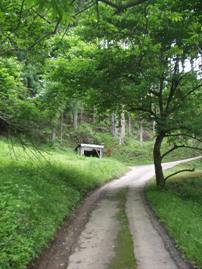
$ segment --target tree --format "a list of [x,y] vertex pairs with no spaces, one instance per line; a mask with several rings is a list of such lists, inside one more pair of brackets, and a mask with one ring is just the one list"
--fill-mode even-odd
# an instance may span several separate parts
[[[27,88],[26,94],[30,94],[33,98],[42,91],[43,92],[44,85],[41,82],[41,78],[44,71],[43,69],[44,63],[49,56],[49,47],[51,36],[59,34],[58,36],[61,42],[58,42],[60,48],[62,46],[62,42],[68,30],[76,25],[79,17],[79,15],[92,8],[96,10],[97,14],[99,13],[98,4],[114,7],[112,9],[123,10],[144,1],[136,1],[125,3],[121,2],[117,3],[110,1],[87,1],[75,0],[77,1],[63,0],[58,1],[52,0],[48,1],[38,0],[16,0],[12,1],[2,0],[0,4],[0,22],[1,26],[0,37],[1,41],[0,48],[0,57],[6,58],[15,57],[18,62],[22,64],[23,68],[22,75],[24,82],[23,88]],[[51,55],[52,57],[56,51],[52,50]],[[14,129],[14,125],[9,127]],[[27,101],[29,106],[30,101]],[[0,112],[5,113],[5,111]]]
[[0,65],[0,108],[1,106],[0,114],[0,119],[1,133],[8,136],[13,135],[18,136],[22,134],[24,136],[26,135],[30,137],[34,136],[35,140],[39,135],[39,131],[42,125],[45,127],[48,122],[47,110],[42,109],[40,101],[36,98],[31,98],[24,85],[23,82],[22,72],[23,68],[22,64],[18,62],[15,58],[7,58],[5,59],[1,58]]
[[[155,122],[156,137],[153,154],[155,166],[157,185],[163,187],[166,181],[162,169],[162,160],[170,153],[179,148],[186,147],[201,148],[188,143],[195,139],[200,142],[201,131],[199,119],[194,119],[190,125],[190,118],[201,116],[201,76],[199,71],[193,67],[201,55],[201,0],[185,2],[178,0],[155,1],[137,0],[115,1],[108,0],[88,1],[64,1],[21,0],[7,1],[0,2],[0,22],[2,26],[0,34],[1,41],[0,52],[2,59],[0,67],[0,82],[2,102],[0,111],[3,125],[7,127],[12,125],[13,129],[20,126],[21,130],[39,127],[41,122],[46,126],[44,119],[50,124],[50,117],[54,121],[68,109],[73,102],[84,100],[86,104],[93,104],[98,111],[105,111],[119,115],[123,111],[131,113],[137,113],[143,119]],[[172,145],[167,152],[161,152],[161,146],[165,139]],[[77,113],[75,109],[75,128],[77,120]],[[192,70],[186,70],[189,65]],[[18,112],[17,116],[13,108]]]
[[[170,0],[165,2],[157,1],[155,3],[142,5],[137,8],[128,10],[121,15],[109,16],[111,11],[103,9],[104,14],[102,19],[100,13],[100,28],[93,29],[95,37],[99,32],[100,47],[96,52],[94,58],[96,63],[95,74],[92,85],[95,90],[95,100],[98,100],[97,105],[105,108],[114,110],[123,106],[129,111],[142,113],[142,117],[155,122],[156,138],[153,152],[157,185],[164,188],[167,178],[164,177],[161,163],[165,156],[176,149],[184,147],[193,147],[187,143],[196,137],[196,133],[190,122],[193,116],[198,116],[196,107],[198,104],[198,100],[202,100],[201,91],[202,84],[198,70],[188,70],[183,67],[184,63],[190,61],[197,61],[200,53],[201,39],[201,16],[199,15],[200,7],[200,2],[188,3],[182,5],[181,1]],[[174,145],[167,152],[161,153],[161,145],[166,138]],[[91,22],[87,22],[86,26],[88,30],[91,26]],[[123,46],[124,42],[127,42],[127,46]],[[186,143],[181,144],[185,139]],[[180,140],[180,144],[176,144]]]

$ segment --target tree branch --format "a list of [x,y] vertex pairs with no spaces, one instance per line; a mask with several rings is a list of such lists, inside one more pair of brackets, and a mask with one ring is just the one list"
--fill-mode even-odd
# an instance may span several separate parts
[[202,148],[195,147],[191,146],[183,145],[174,145],[171,149],[166,152],[161,156],[161,160],[170,153],[175,150],[181,148],[187,148],[197,150],[202,151]]
[[175,144],[173,147],[162,155],[161,156],[161,160],[170,153],[178,148],[177,144],[176,146]]
[[110,1],[106,0],[99,0],[99,2],[102,2],[115,9],[119,9],[119,6],[116,4]]
[[40,42],[52,35],[56,34],[57,31],[60,23],[61,21],[59,18],[55,25],[54,29],[50,32],[49,32],[42,36],[31,45],[27,50],[29,51],[33,49],[36,45],[40,44]]
[[157,118],[157,117],[156,113],[149,109],[147,109],[143,107],[135,107],[136,112],[137,111],[141,111],[142,112],[148,113],[156,118]]
[[190,138],[202,143],[202,140],[194,136],[184,133],[177,133],[179,134],[174,134],[164,135],[167,137],[176,137],[181,136]]
[[[177,127],[176,127],[165,130],[165,134],[171,132],[172,131],[183,130],[191,132],[193,132],[193,130],[185,126],[179,126]],[[165,135],[168,136],[170,135]]]
[[160,114],[162,118],[164,112],[163,109],[163,93],[164,81],[164,77],[161,77],[160,81],[159,96],[159,104]]
[[158,97],[160,96],[160,93],[156,91],[150,89],[148,92]]
[[75,13],[74,16],[77,16],[82,13],[86,11],[95,5],[95,3],[93,2],[89,4],[89,5]]
[[148,0],[131,0],[124,4],[116,4],[113,2],[109,0],[99,0],[99,2],[102,2],[108,5],[109,6],[110,6],[120,12],[129,8],[142,4],[146,2],[148,2]]
[[166,109],[165,108],[166,113],[168,112],[170,103],[171,103],[172,99],[175,94],[175,93],[180,81],[180,79],[177,80],[176,77],[177,73],[179,69],[179,60],[177,57],[174,68],[173,77],[171,81],[171,83],[169,95],[167,100]]
[[20,9],[19,18],[17,25],[14,30],[15,31],[18,29],[21,23],[22,16],[24,4],[25,2],[25,0],[23,0],[21,3]]
[[[173,110],[168,111],[171,113],[176,111],[179,110],[180,107],[184,105],[184,102],[186,98],[197,90],[201,87],[202,87],[202,84],[201,84],[197,85],[197,86],[193,88],[181,97],[179,101],[172,109]],[[180,81],[182,78],[182,76],[179,81],[180,83]],[[179,84],[178,82],[178,84],[177,87]]]
[[34,8],[31,10],[33,10],[35,14],[49,24],[52,24],[52,22],[47,19],[47,18],[42,15],[36,10]]
[[180,173],[185,172],[193,172],[196,170],[193,168],[191,169],[183,169],[178,171],[171,174],[166,177],[165,176],[165,181],[169,178]]
[[182,97],[182,101],[183,101],[191,94],[201,87],[202,87],[202,84],[200,84],[198,85],[189,91]]
[[127,4],[126,2],[123,6],[122,4],[122,10],[124,10],[138,5],[142,4],[146,2],[148,2],[148,0],[131,0],[130,2],[129,0]]

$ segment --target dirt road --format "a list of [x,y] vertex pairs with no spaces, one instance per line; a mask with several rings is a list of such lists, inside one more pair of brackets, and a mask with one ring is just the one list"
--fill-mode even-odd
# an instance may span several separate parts
[[[175,269],[179,268],[179,264],[177,265],[165,247],[165,243],[157,231],[147,211],[142,193],[143,188],[145,184],[154,174],[154,169],[153,165],[146,165],[144,166],[134,167],[124,176],[107,184],[102,190],[103,195],[101,199],[97,202],[96,206],[92,212],[88,221],[79,237],[75,247],[69,258],[67,269],[108,269],[108,265],[114,255],[114,242],[118,233],[120,224],[116,217],[118,209],[118,202],[112,197],[121,189],[128,188],[126,210],[128,216],[130,229],[134,242],[134,252],[137,262],[138,269]],[[163,164],[164,169],[167,169],[176,166],[177,164],[193,160],[194,159],[190,159],[181,161]],[[186,268],[186,265],[182,264],[180,268]]]

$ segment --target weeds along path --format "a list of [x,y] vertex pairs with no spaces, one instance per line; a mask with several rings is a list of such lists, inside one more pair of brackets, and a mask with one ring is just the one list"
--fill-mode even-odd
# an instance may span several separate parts
[[[181,259],[178,263],[175,257],[175,249],[170,257],[170,253],[167,249],[167,244],[158,230],[146,205],[142,194],[144,186],[149,179],[154,176],[154,169],[153,165],[144,165],[146,166],[131,167],[130,171],[124,176],[107,184],[89,196],[84,203],[73,221],[68,227],[68,232],[63,234],[63,238],[58,247],[54,247],[46,257],[42,260],[37,269],[102,269],[163,269],[187,269],[186,265]],[[178,164],[196,159],[195,158],[174,162],[163,164],[164,169],[172,168]]]

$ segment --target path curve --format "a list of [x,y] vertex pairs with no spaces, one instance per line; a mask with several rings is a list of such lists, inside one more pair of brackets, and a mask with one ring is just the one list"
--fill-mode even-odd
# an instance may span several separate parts
[[[174,261],[167,249],[161,236],[155,227],[147,208],[145,206],[145,202],[142,193],[144,186],[149,179],[154,176],[154,165],[143,165],[145,166],[134,167],[124,176],[107,184],[102,188],[103,196],[97,203],[91,214],[89,219],[78,239],[74,249],[70,255],[68,265],[65,269],[107,269],[110,262],[114,254],[114,241],[119,230],[119,223],[115,217],[118,211],[118,202],[113,199],[115,193],[124,188],[128,187],[126,210],[128,216],[130,229],[134,242],[134,252],[137,262],[138,269],[183,269],[188,268],[184,262],[181,266]],[[178,164],[201,158],[202,157],[197,157],[184,160],[162,164],[164,170],[174,167]]]

